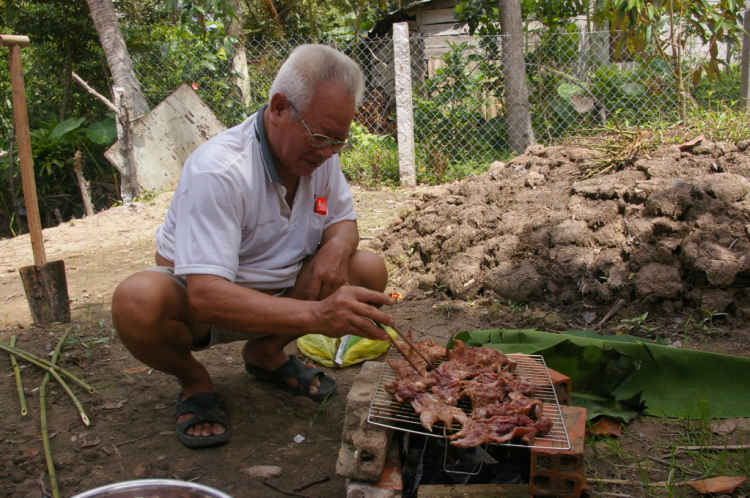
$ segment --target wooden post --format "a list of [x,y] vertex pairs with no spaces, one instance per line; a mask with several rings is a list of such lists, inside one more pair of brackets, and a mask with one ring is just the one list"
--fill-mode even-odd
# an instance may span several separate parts
[[393,48],[397,114],[397,124],[400,180],[402,186],[416,186],[413,110],[411,73],[411,63],[409,43],[409,33],[408,24],[404,22],[393,24]]
[[740,106],[746,110],[750,110],[749,100],[750,102],[750,0],[746,0],[745,5],[746,9],[744,15],[743,27],[745,32],[743,36],[743,40],[741,50],[741,73],[740,96],[739,102]]
[[129,204],[140,193],[137,183],[137,172],[134,153],[132,145],[129,113],[130,104],[129,93],[125,87],[113,87],[114,103],[118,110],[116,123],[118,138],[120,145],[122,156],[123,172],[122,170],[121,197],[124,204]]
[[91,201],[90,188],[90,182],[86,180],[83,174],[82,154],[80,150],[77,150],[74,155],[74,171],[77,178],[83,201],[86,216],[93,216],[94,213]]
[[8,35],[2,34],[0,38],[3,46],[9,47],[9,60],[11,81],[13,109],[19,158],[21,165],[21,172],[28,227],[31,239],[35,265],[42,266],[46,264],[46,257],[44,248],[42,230],[38,206],[37,191],[35,183],[29,125],[28,120],[21,54],[21,47],[29,47],[30,41],[27,36]]

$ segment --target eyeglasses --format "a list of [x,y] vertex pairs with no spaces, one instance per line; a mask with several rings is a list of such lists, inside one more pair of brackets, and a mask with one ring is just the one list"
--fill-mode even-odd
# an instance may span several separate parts
[[302,118],[295,106],[290,101],[289,103],[291,108],[299,119],[309,134],[308,143],[315,148],[322,148],[332,144],[332,153],[338,153],[346,151],[354,147],[350,140],[342,141],[324,135],[312,133],[305,121]]

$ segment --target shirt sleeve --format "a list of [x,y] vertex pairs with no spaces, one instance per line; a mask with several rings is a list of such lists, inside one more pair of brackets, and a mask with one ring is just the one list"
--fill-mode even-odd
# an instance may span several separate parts
[[175,242],[175,275],[202,274],[216,275],[234,281],[239,265],[239,249],[241,241],[241,214],[243,210],[241,195],[229,179],[216,172],[194,174],[189,184],[178,200]]
[[327,200],[329,208],[329,213],[325,222],[324,229],[325,229],[336,223],[343,221],[352,221],[356,220],[356,216],[349,186],[340,168],[338,160],[338,156],[333,156],[329,172],[327,192]]

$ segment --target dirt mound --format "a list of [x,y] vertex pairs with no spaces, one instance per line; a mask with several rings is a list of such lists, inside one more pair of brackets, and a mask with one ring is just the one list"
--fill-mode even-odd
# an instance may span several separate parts
[[421,201],[372,241],[368,248],[382,252],[395,269],[399,284],[414,298],[437,290],[458,299],[494,298],[516,302],[545,301],[553,306],[583,302],[593,305],[609,305],[621,298],[648,306],[660,305],[667,309],[698,308],[750,318],[750,157],[747,144],[704,143],[683,152],[676,145],[641,157],[618,171],[585,179],[581,167],[596,161],[596,152],[580,146],[533,147],[507,163],[495,162],[488,173],[423,194]]

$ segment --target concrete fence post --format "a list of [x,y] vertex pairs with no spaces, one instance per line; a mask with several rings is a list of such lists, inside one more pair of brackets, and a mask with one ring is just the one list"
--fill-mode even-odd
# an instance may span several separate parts
[[740,95],[739,103],[741,108],[745,108],[746,112],[750,112],[750,28],[750,0],[746,0],[743,24],[744,32],[741,50],[741,72]]
[[404,22],[393,24],[393,44],[396,102],[400,184],[404,186],[416,186],[413,110],[411,72],[411,62],[409,42],[409,33],[408,24]]

